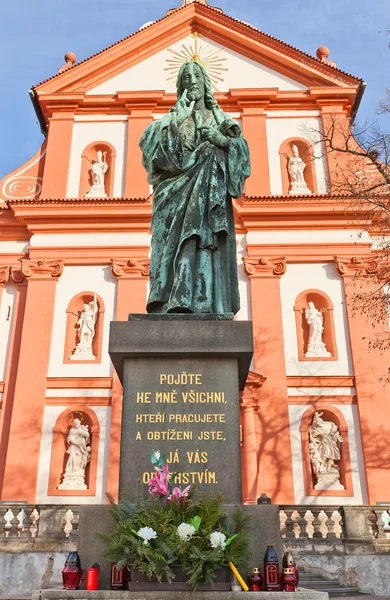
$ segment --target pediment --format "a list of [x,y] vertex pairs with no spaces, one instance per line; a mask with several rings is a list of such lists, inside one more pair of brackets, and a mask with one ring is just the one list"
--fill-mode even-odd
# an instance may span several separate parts
[[222,92],[232,89],[249,88],[278,88],[282,90],[303,90],[312,86],[357,87],[359,80],[239,21],[197,2],[193,3],[174,12],[92,57],[72,67],[68,70],[40,84],[34,88],[38,96],[56,93],[85,93],[89,95],[114,94],[120,91],[162,90],[169,92],[174,92],[174,78],[169,80],[170,71],[165,70],[174,63],[168,61],[186,54],[195,54],[195,44],[202,49],[203,58],[214,59],[209,63],[216,80],[215,87]]
[[167,93],[176,93],[176,77],[181,64],[187,60],[191,60],[193,56],[198,56],[206,67],[211,78],[215,91],[227,92],[231,89],[244,88],[276,88],[294,91],[307,89],[307,86],[284,75],[219,43],[195,33],[191,34],[161,50],[149,58],[104,81],[87,92],[88,95],[113,94],[123,91],[152,90],[163,90]]

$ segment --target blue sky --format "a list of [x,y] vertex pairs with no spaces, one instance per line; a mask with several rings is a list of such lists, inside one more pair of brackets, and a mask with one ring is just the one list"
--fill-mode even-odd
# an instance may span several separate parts
[[[66,51],[76,52],[78,62],[137,30],[143,23],[163,17],[168,9],[180,6],[181,0],[51,0],[14,0],[2,6],[0,26],[1,53],[0,76],[2,84],[0,100],[0,128],[1,136],[0,177],[21,165],[35,153],[43,140],[28,94],[30,87],[55,74],[64,61],[63,57]],[[377,120],[376,109],[386,87],[390,87],[389,68],[390,61],[389,36],[386,31],[390,26],[390,0],[280,0],[273,2],[262,0],[209,0],[210,4],[221,7],[226,14],[250,23],[261,30],[314,56],[319,45],[326,45],[331,49],[330,59],[334,60],[339,68],[363,79],[367,85],[358,116],[358,121]],[[387,118],[381,117],[380,124],[384,129],[387,125]]]

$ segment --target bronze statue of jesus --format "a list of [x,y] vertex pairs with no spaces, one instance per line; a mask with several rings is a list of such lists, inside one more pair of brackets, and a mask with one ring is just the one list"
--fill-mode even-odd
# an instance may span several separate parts
[[177,78],[177,102],[167,115],[148,126],[140,141],[144,166],[148,172],[148,180],[154,187],[152,224],[152,250],[150,270],[150,292],[146,308],[149,313],[237,313],[239,309],[235,231],[232,200],[242,194],[245,179],[250,175],[249,149],[238,124],[222,111],[215,99],[207,72],[199,62],[192,61],[183,64]]

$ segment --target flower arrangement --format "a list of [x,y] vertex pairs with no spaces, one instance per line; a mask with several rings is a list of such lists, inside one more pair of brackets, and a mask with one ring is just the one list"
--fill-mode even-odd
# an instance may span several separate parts
[[230,520],[222,510],[222,497],[204,495],[193,501],[194,488],[189,486],[182,490],[173,484],[177,473],[171,475],[165,456],[158,451],[153,451],[152,458],[155,474],[148,484],[149,497],[147,501],[142,501],[132,504],[125,497],[118,505],[109,497],[111,506],[110,510],[116,526],[114,533],[109,536],[97,534],[106,544],[104,557],[116,563],[117,569],[132,566],[150,579],[165,580],[171,582],[175,577],[171,567],[178,564],[184,573],[188,575],[188,584],[194,589],[201,583],[214,584],[216,571],[230,562],[240,567],[248,565],[250,560],[248,519],[238,510]]

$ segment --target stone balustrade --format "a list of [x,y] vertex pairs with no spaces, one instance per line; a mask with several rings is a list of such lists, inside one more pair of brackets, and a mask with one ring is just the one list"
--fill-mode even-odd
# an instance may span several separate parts
[[0,503],[0,552],[24,552],[33,551],[66,552],[77,549],[79,514],[79,506],[40,505],[29,505],[21,503]]
[[285,547],[300,553],[305,553],[309,551],[322,553],[327,552],[339,552],[349,554],[358,553],[390,552],[390,504],[383,506],[347,506],[302,505],[280,506],[280,522],[281,534]]

